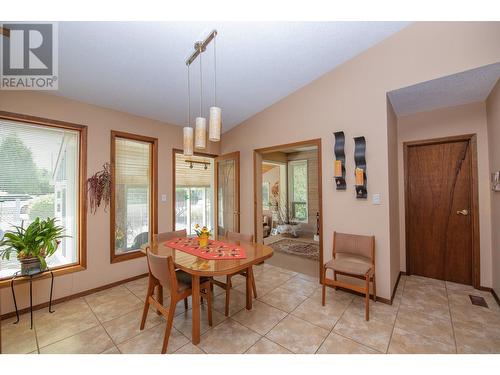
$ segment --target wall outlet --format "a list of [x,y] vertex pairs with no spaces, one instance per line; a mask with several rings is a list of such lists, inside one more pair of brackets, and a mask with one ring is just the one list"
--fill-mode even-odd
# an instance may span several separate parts
[[380,205],[381,203],[381,198],[380,194],[373,194],[372,199],[373,206],[374,205]]
[[162,194],[161,196],[161,200],[162,202],[166,202],[167,200],[167,195],[166,194]]

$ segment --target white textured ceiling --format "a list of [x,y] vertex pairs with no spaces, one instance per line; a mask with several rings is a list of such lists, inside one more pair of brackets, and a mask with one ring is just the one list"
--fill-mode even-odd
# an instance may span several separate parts
[[[184,60],[192,51],[194,41],[202,39],[213,29],[217,29],[218,104],[223,110],[223,131],[227,130],[262,110],[408,25],[408,22],[300,22],[255,23],[135,22],[60,22],[59,27],[59,88],[58,95],[182,126],[186,125],[187,111],[187,71]],[[211,47],[203,54],[204,102],[204,117],[213,101],[213,53]],[[198,116],[199,108],[199,66],[196,61],[191,69],[192,117]]]
[[403,116],[421,112],[429,111],[441,108],[466,104],[485,100],[500,77],[500,63],[496,63],[478,68],[443,77],[396,90],[389,92],[388,95],[394,110],[398,116]]

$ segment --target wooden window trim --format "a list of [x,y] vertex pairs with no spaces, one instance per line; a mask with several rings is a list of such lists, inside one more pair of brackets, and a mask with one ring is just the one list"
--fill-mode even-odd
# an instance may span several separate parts
[[150,153],[150,159],[152,162],[152,169],[150,185],[150,193],[151,199],[150,206],[150,235],[158,232],[158,145],[158,139],[151,137],[124,132],[111,130],[111,191],[110,214],[110,263],[115,263],[143,257],[144,253],[139,250],[125,254],[115,255],[115,198],[115,162],[116,156],[115,139],[119,138],[144,142],[150,143],[152,145]]
[[[87,209],[86,188],[85,190],[87,175],[87,126],[83,125],[55,120],[3,111],[0,111],[0,119],[27,124],[39,125],[47,127],[77,131],[79,134],[79,175],[78,182],[79,186],[78,209],[78,248],[79,262],[58,267],[53,268],[54,276],[58,276],[66,274],[85,270],[87,266]],[[0,279],[0,288],[9,285],[11,277]]]
[[[172,151],[172,230],[175,231],[176,219],[175,211],[176,199],[176,154],[184,154],[182,149],[173,148]],[[196,156],[200,156],[214,159],[218,156],[216,154],[197,152],[192,153]],[[215,211],[214,214],[215,216]]]

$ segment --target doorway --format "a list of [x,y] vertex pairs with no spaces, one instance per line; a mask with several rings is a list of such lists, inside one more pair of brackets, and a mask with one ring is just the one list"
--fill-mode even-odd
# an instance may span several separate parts
[[268,263],[287,269],[320,278],[323,254],[322,254],[321,165],[321,139],[316,139],[254,150],[254,234],[257,242],[273,247],[274,255]]
[[215,155],[196,153],[192,156],[184,156],[181,150],[173,149],[173,195],[174,199],[173,220],[173,230],[179,230],[186,229],[188,236],[195,235],[194,228],[196,224],[212,229],[214,226],[214,173]]
[[460,136],[404,143],[406,239],[407,273],[480,287],[479,252],[479,236],[476,135],[471,135]]

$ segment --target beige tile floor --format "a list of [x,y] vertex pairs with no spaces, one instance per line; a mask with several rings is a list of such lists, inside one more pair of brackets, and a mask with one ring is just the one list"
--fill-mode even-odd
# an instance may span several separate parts
[[[247,353],[251,354],[280,353],[364,353],[500,353],[500,308],[489,293],[475,290],[467,286],[414,276],[401,278],[393,305],[389,305],[379,302],[371,304],[371,318],[368,323],[364,319],[363,298],[328,288],[326,307],[321,306],[321,288],[316,278],[266,264],[255,268],[259,296],[250,312],[245,309],[244,282],[243,277],[235,277],[229,317],[224,316],[224,292],[215,286],[214,327],[207,326],[206,305],[202,305],[201,342],[196,346],[190,342],[191,322],[191,310],[184,311],[183,302],[178,305],[169,344],[168,352],[181,354],[212,353]],[[13,318],[2,321],[2,347],[5,353],[159,353],[166,321],[152,311],[149,315],[145,331],[138,330],[146,287],[146,278],[128,283],[84,297],[56,305],[54,315],[45,310],[36,311],[34,330],[29,330],[29,315],[22,315],[19,325],[13,325]],[[480,295],[486,299],[489,308],[475,306],[470,303],[469,294]]]

